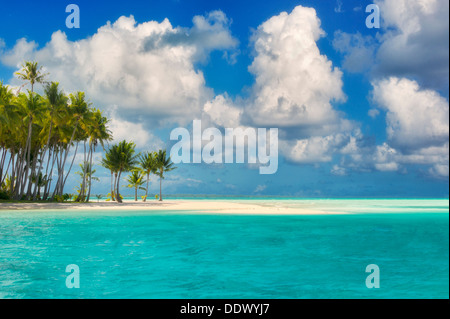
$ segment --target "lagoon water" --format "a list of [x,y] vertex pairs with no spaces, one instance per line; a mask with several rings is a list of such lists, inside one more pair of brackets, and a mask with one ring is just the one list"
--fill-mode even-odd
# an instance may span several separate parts
[[[194,212],[156,211],[73,211],[69,210],[49,211],[0,211],[0,298],[449,298],[449,213],[448,200],[358,200],[306,200],[266,200],[263,205],[331,207],[336,211],[349,211],[347,215],[283,216],[198,214]],[[77,264],[80,270],[80,289],[67,289],[65,267],[70,264]],[[380,288],[368,289],[365,282],[368,275],[365,271],[368,264],[377,264],[380,270]]]

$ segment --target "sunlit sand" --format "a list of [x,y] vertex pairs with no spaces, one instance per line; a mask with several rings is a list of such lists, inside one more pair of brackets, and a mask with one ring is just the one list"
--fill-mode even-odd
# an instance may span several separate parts
[[124,201],[123,203],[100,201],[101,202],[76,203],[0,203],[0,210],[57,210],[61,209],[76,210],[152,210],[159,211],[163,210],[178,211],[190,211],[198,213],[213,213],[236,214],[265,214],[288,215],[308,215],[331,214],[345,214],[345,213],[302,208],[280,207],[268,207],[254,202],[250,203],[214,200],[165,200],[163,201],[152,201],[146,202]]

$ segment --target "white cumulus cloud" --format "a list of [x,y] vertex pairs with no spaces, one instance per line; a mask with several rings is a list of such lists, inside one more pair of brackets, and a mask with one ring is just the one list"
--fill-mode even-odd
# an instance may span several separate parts
[[332,101],[343,102],[346,98],[342,90],[342,72],[333,66],[326,56],[321,54],[316,42],[324,35],[324,31],[320,28],[320,21],[314,9],[298,6],[289,14],[285,12],[271,18],[258,27],[252,39],[256,56],[248,70],[255,75],[255,84],[253,88],[254,99],[246,111],[254,125],[285,127],[306,126],[320,127],[326,124],[339,122],[340,118],[338,112],[334,110],[331,104]]
[[152,21],[137,23],[133,16],[123,16],[113,23],[109,22],[98,29],[96,33],[88,38],[76,41],[70,41],[64,32],[56,31],[46,45],[40,48],[32,41],[20,39],[13,48],[4,52],[0,59],[3,64],[19,68],[23,60],[37,60],[50,74],[51,80],[59,81],[64,89],[69,92],[77,90],[85,91],[95,106],[103,108],[117,104],[117,112],[122,116],[139,115],[149,121],[187,122],[197,115],[201,114],[204,103],[213,97],[213,90],[205,86],[205,80],[202,72],[196,68],[195,64],[204,61],[212,50],[234,51],[239,43],[229,32],[230,22],[222,11],[213,11],[204,16],[195,16],[192,28],[173,27],[167,18],[161,22]]
[[419,85],[414,81],[403,78],[401,79],[393,77],[373,83],[373,94],[374,100],[382,109],[386,110],[387,133],[389,142],[392,146],[401,150],[405,153],[432,146],[440,146],[448,142],[449,136],[449,105],[447,100],[441,96],[436,91],[420,89]]

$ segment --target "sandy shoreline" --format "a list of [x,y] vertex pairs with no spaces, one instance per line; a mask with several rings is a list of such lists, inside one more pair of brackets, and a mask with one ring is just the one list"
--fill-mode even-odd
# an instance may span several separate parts
[[125,201],[123,203],[109,202],[69,203],[0,203],[0,214],[2,210],[63,210],[109,210],[113,211],[128,210],[156,210],[161,211],[165,210],[186,211],[192,211],[198,213],[213,213],[236,214],[295,215],[317,215],[340,214],[346,214],[341,212],[332,212],[317,210],[298,208],[274,207],[266,206],[253,203],[246,203],[229,201],[207,200],[166,200],[162,202],[156,201],[143,202]]

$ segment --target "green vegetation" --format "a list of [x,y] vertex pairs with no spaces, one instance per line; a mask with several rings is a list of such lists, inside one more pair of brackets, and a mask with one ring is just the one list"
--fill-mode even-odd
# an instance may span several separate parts
[[159,150],[156,154],[156,175],[159,176],[160,180],[160,188],[159,201],[162,201],[162,179],[164,179],[164,173],[167,172],[174,170],[176,168],[169,157],[167,156],[166,151],[167,150]]
[[142,172],[138,170],[133,170],[131,175],[128,176],[127,181],[129,184],[126,186],[129,188],[134,188],[135,190],[135,201],[137,201],[137,193],[138,189],[145,190],[145,188],[141,187],[145,182],[144,179],[143,181],[144,176]]
[[[129,187],[135,188],[135,197],[137,201],[137,189],[145,190],[145,195],[141,198],[146,201],[149,188],[150,174],[155,174],[160,177],[160,193],[159,200],[162,200],[161,191],[164,173],[175,168],[164,150],[137,154],[133,142],[123,141],[111,146],[106,145],[114,138],[108,128],[108,119],[87,100],[84,92],[65,93],[56,82],[47,81],[48,76],[37,63],[26,61],[15,75],[25,83],[15,92],[9,87],[0,82],[0,200],[21,200],[32,201],[41,200],[68,201],[73,197],[64,193],[64,188],[78,153],[82,158],[81,170],[75,173],[82,178],[73,200],[80,202],[89,202],[93,180],[99,180],[93,175],[96,171],[93,167],[93,155],[100,146],[105,152],[101,165],[111,172],[111,190],[106,199],[122,203],[120,192],[120,181],[124,173],[132,172],[128,179]],[[33,91],[37,83],[43,87],[43,96]],[[32,88],[25,93],[20,91],[28,84]],[[146,182],[146,188],[141,187]]]
[[[122,198],[119,191],[120,189],[120,180],[122,173],[127,172],[134,170],[137,162],[137,156],[135,153],[135,144],[132,142],[128,142],[124,140],[124,141],[114,145],[107,150],[105,156],[102,160],[102,165],[106,168],[110,170],[111,174],[111,199],[121,203],[122,202]],[[112,180],[114,175],[114,183]]]
[[152,153],[153,152],[146,152],[139,157],[139,163],[140,169],[146,176],[146,183],[145,194],[142,198],[145,203],[146,200],[148,195],[148,191],[150,178],[150,174],[156,174],[157,167],[156,156],[156,152]]
[[[78,188],[77,189],[77,193],[78,193],[75,197],[75,201],[80,201],[82,202],[89,197],[90,192],[91,188],[91,180],[100,181],[99,178],[92,176],[95,174],[96,170],[92,168],[91,163],[89,162],[83,162],[85,163],[79,165],[81,169],[81,171],[74,173],[80,176],[82,180]],[[86,187],[87,189],[88,195],[86,195]]]

